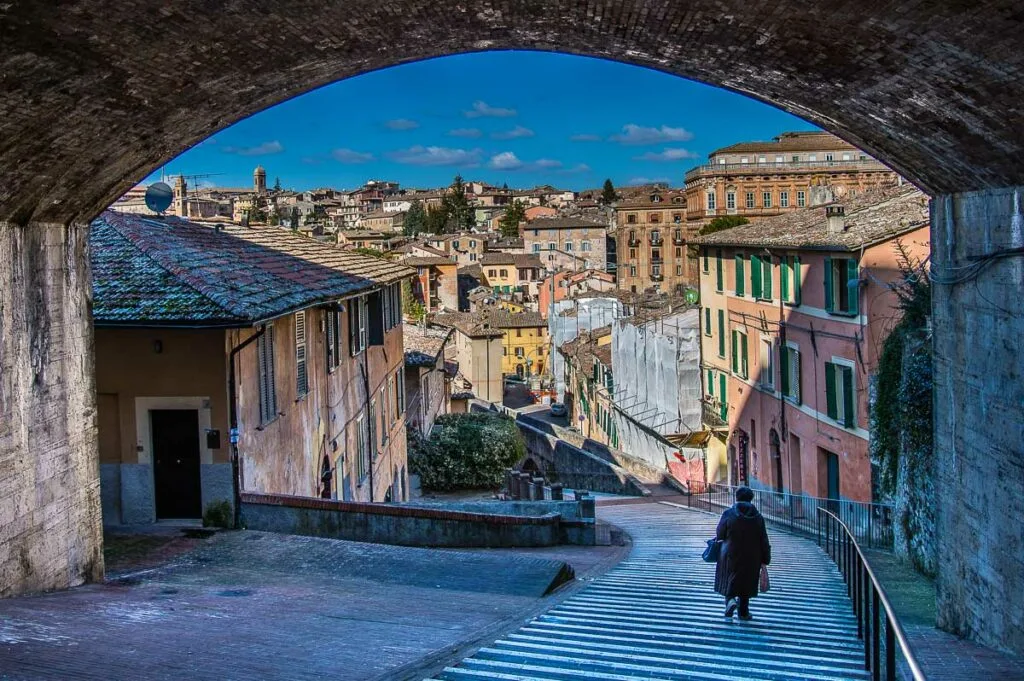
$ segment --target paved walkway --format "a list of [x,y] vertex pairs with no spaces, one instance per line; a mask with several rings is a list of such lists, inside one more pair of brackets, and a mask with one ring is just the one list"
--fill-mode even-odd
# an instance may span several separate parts
[[601,506],[598,517],[626,529],[635,542],[631,557],[580,591],[511,634],[480,650],[456,666],[446,668],[434,677],[451,681],[490,679],[529,681],[536,679],[619,681],[661,679],[832,681],[868,678],[862,669],[863,649],[856,637],[856,623],[838,570],[812,542],[770,530],[774,556],[772,591],[752,601],[753,622],[723,618],[723,599],[712,592],[714,570],[699,557],[718,520],[713,516],[658,502]]

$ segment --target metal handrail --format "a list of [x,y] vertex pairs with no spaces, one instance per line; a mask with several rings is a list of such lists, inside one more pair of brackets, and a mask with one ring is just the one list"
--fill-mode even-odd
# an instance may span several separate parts
[[873,681],[880,681],[882,672],[881,659],[882,650],[881,637],[880,613],[884,611],[885,619],[885,681],[896,681],[896,647],[897,643],[914,681],[927,681],[925,676],[912,652],[905,633],[885,592],[855,538],[844,522],[828,510],[819,507],[817,511],[818,531],[818,545],[822,546],[839,569],[842,575],[857,618],[858,637],[865,642],[865,669],[871,672]]

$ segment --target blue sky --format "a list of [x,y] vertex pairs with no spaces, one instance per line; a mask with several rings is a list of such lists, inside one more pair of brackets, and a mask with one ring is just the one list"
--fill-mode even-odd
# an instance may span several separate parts
[[[546,183],[572,189],[598,186],[609,176],[617,186],[657,180],[679,186],[687,169],[703,161],[712,150],[735,142],[770,138],[784,131],[815,129],[811,124],[774,108],[727,91],[642,68],[604,60],[540,52],[488,52],[441,58],[390,68],[332,84],[262,112],[221,131],[164,166],[168,174],[219,174],[202,182],[226,186],[250,186],[253,167],[263,164],[271,186],[277,177],[285,188],[302,189],[325,186],[352,188],[369,179],[390,179],[410,187],[434,187],[448,184],[455,173],[491,183],[525,187]],[[147,180],[159,179],[159,170]]]

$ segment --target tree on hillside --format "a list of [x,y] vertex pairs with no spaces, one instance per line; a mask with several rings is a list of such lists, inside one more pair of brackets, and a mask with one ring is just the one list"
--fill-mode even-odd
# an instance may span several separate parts
[[252,202],[247,212],[248,214],[248,220],[250,224],[266,222],[267,218],[266,206],[265,199],[258,195],[253,197]]
[[273,187],[273,191],[276,192],[281,192],[282,189],[279,177],[275,177],[275,182]]
[[292,231],[296,231],[298,229],[300,220],[300,215],[298,207],[294,206],[292,207],[290,219]]
[[610,178],[609,178],[604,181],[601,197],[601,202],[607,205],[614,203],[618,198],[616,191]]
[[448,215],[444,208],[431,206],[427,209],[424,223],[425,231],[432,234],[439,234],[444,233],[448,220]]
[[699,235],[705,235],[743,225],[750,222],[746,217],[735,215],[727,215],[714,218],[706,225],[699,230]]
[[417,300],[413,292],[412,283],[411,279],[405,279],[402,283],[402,311],[404,319],[418,323],[425,315],[425,309],[422,303]]
[[522,202],[515,200],[506,208],[505,212],[499,221],[499,226],[502,236],[512,238],[519,237],[519,224],[526,221],[526,212],[525,207]]
[[422,232],[426,231],[426,213],[420,201],[413,201],[404,221],[403,231],[406,236],[414,236]]

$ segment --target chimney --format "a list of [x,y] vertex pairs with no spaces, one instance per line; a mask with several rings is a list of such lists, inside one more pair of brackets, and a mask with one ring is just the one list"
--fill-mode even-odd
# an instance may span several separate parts
[[826,207],[827,232],[830,234],[838,234],[844,232],[846,228],[845,215],[845,208],[841,205],[831,205]]

